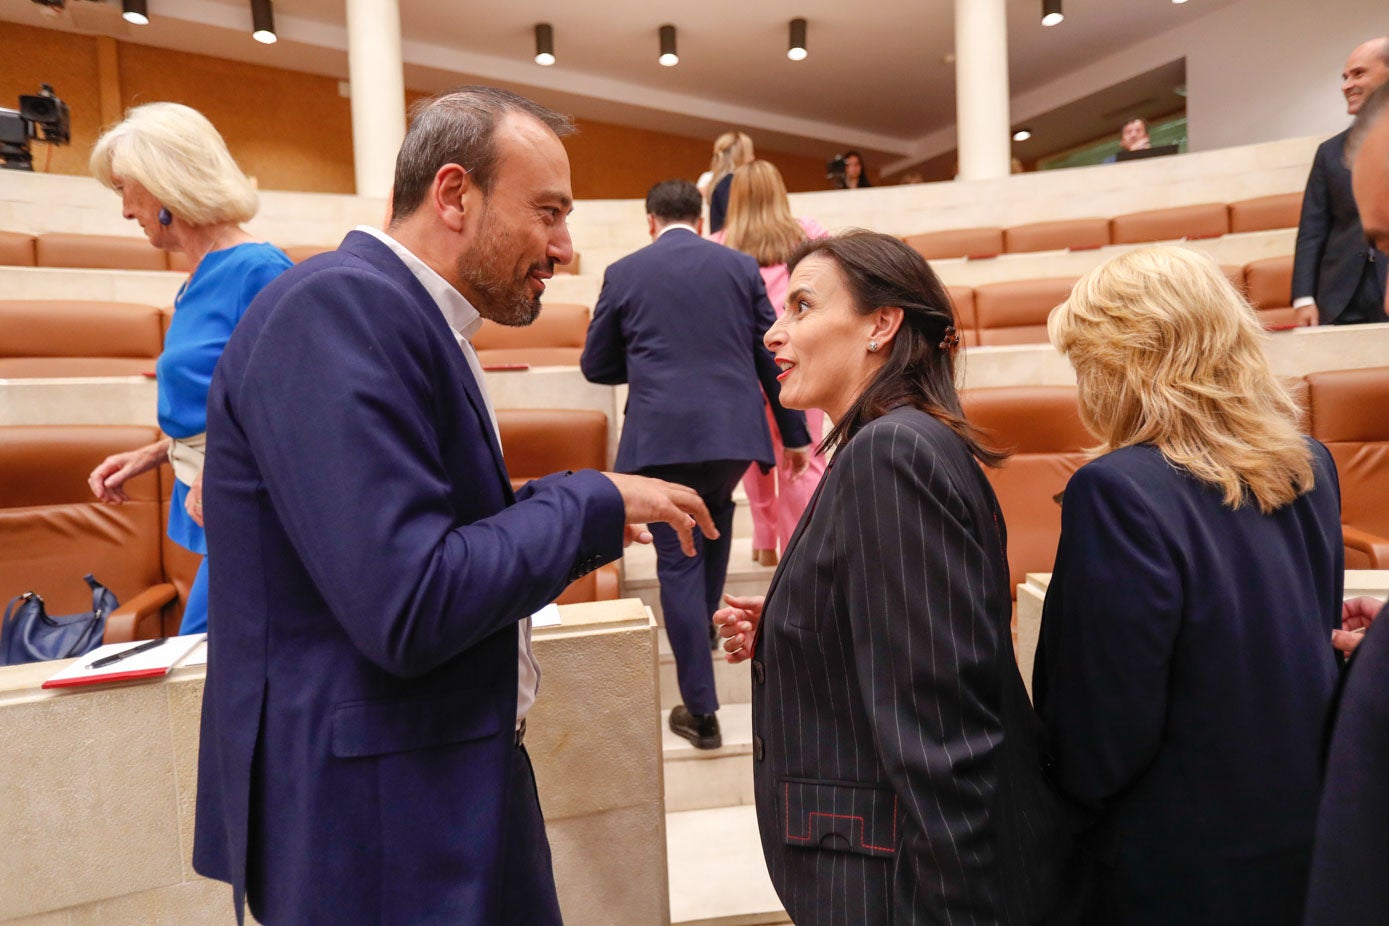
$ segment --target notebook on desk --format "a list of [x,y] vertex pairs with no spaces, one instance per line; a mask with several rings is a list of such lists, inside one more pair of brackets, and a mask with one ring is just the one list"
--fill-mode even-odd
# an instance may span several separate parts
[[204,642],[206,633],[166,638],[161,641],[136,641],[104,645],[78,658],[75,662],[47,679],[41,687],[47,689],[95,685],[165,676]]

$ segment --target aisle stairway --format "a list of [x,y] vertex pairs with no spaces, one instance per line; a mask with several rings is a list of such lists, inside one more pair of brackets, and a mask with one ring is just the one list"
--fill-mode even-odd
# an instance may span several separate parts
[[[766,874],[753,804],[752,778],[751,681],[747,665],[733,666],[718,658],[713,663],[724,746],[715,750],[699,750],[669,731],[666,722],[671,708],[680,703],[674,659],[664,633],[661,629],[659,669],[671,914],[675,926],[756,926],[789,923]],[[764,594],[774,570],[751,561],[751,520],[740,489],[734,524],[734,541],[726,588],[737,594]],[[624,597],[641,597],[661,621],[654,551],[647,547],[633,547],[624,559]]]

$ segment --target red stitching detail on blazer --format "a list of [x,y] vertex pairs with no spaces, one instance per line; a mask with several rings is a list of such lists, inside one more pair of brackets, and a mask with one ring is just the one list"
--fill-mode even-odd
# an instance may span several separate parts
[[[795,835],[790,832],[789,791],[790,782],[784,782],[784,812],[786,819],[786,839],[807,842],[812,839],[813,822],[816,817],[851,820],[858,822],[859,847],[895,854],[895,846],[876,846],[868,843],[862,838],[867,826],[862,815],[848,815],[827,813],[816,811],[809,814],[807,835]],[[897,797],[894,793],[891,840],[895,843],[897,815]]]

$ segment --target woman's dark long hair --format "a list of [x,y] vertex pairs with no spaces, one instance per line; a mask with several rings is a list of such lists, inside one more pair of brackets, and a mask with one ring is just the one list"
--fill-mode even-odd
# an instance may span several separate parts
[[991,466],[1001,465],[1009,455],[982,445],[977,430],[965,419],[955,384],[955,313],[947,291],[921,255],[895,237],[865,230],[850,230],[834,236],[807,241],[794,251],[787,262],[791,271],[809,256],[825,256],[836,264],[859,315],[867,315],[882,307],[901,307],[903,314],[901,325],[890,343],[886,362],[822,443],[821,452],[838,450],[866,424],[901,405],[912,406],[938,419],[956,433],[979,461]]

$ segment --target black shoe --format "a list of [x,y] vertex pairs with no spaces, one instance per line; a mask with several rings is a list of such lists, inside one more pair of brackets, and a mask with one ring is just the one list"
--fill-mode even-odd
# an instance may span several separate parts
[[721,732],[716,714],[699,715],[691,714],[684,705],[678,705],[672,709],[669,720],[669,726],[672,732],[688,740],[698,749],[715,749],[722,746]]

